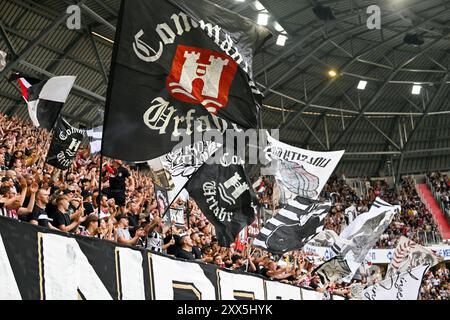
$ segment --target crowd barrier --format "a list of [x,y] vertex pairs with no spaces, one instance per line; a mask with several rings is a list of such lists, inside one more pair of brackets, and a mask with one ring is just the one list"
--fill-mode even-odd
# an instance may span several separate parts
[[[368,253],[367,260],[375,264],[389,264],[392,260],[395,249],[371,249]],[[303,247],[303,251],[315,254],[319,257],[325,260],[329,260],[335,256],[334,252],[328,247],[323,247],[315,246],[307,244]],[[432,246],[426,246],[434,251],[446,261],[450,261],[450,245],[434,245]]]
[[[220,269],[213,265],[199,262],[189,262],[158,254],[145,250],[128,247],[109,241],[57,232],[0,216],[0,299],[30,300],[191,300],[322,300],[326,296],[313,290],[285,284],[275,281],[270,281],[258,276]],[[344,298],[330,295],[329,299],[342,300]]]

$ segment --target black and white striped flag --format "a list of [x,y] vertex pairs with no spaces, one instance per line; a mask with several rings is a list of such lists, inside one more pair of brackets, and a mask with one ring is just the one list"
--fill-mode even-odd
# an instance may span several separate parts
[[87,135],[89,138],[90,146],[90,150],[91,154],[95,154],[101,151],[102,135],[103,130],[103,126],[98,126],[100,127],[96,127],[89,130],[87,130]]
[[300,249],[323,229],[324,218],[328,213],[331,206],[330,202],[321,202],[309,199],[297,197],[293,200],[289,200],[288,205],[284,208],[280,210],[278,214],[271,219],[267,221],[266,225],[262,228],[254,242],[253,245],[274,253],[283,253]]
[[17,75],[11,79],[17,80],[22,92],[22,95],[28,106],[29,115],[34,125],[39,128],[52,129],[65,102],[75,82],[76,76],[66,76],[54,77],[33,85],[23,77]]

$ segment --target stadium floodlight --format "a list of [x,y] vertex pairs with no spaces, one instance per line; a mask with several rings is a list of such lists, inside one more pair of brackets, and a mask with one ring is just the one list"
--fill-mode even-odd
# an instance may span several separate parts
[[263,26],[267,26],[269,17],[269,15],[265,13],[259,13],[257,22],[258,24]]
[[285,44],[287,40],[287,36],[280,34],[277,39],[276,44],[276,45],[281,46],[285,46]]
[[418,84],[414,84],[412,88],[412,94],[415,95],[419,95],[421,91],[422,87],[422,86]]
[[234,0],[237,2],[242,2],[240,3],[247,1],[245,0]]
[[276,21],[275,23],[274,21],[274,26],[275,30],[279,32],[283,32],[285,31],[283,27]]
[[333,78],[337,76],[337,74],[336,70],[332,69],[330,71],[329,69],[328,75]]
[[360,80],[359,85],[358,83],[357,89],[361,90],[365,90],[367,83],[368,82],[364,80]]
[[267,12],[263,4],[257,0],[254,3],[254,5],[256,9],[256,10],[261,11]]

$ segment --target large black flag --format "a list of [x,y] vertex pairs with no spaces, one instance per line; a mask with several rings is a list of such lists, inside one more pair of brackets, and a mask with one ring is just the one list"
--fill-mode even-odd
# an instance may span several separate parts
[[51,145],[50,146],[47,156],[47,163],[57,168],[64,170],[69,168],[75,158],[77,152],[81,143],[86,135],[86,131],[72,127],[64,118],[60,118],[57,124]]
[[[167,0],[134,0],[122,2],[119,24],[112,61],[112,71],[107,98],[104,129],[103,153],[108,156],[131,161],[146,161],[170,152],[177,142],[170,139],[171,135],[178,136],[183,129],[189,134],[217,128],[232,128],[231,122],[242,128],[256,127],[259,99],[258,91],[251,80],[252,57],[270,36],[269,31],[246,18],[217,6],[206,0],[187,1]],[[195,119],[200,121],[201,125],[194,124]]]
[[254,246],[262,248],[268,251],[280,254],[294,250],[299,250],[309,241],[320,232],[323,228],[324,219],[328,212],[331,206],[330,202],[322,203],[318,201],[305,198],[298,197],[289,201],[287,206],[279,211],[277,215],[270,219],[262,229],[253,243]]
[[216,234],[220,245],[228,247],[234,241],[236,237],[243,228],[251,224],[255,218],[255,210],[252,204],[254,197],[251,184],[242,166],[236,165],[224,166],[220,164],[204,164],[194,175],[188,183],[186,187],[190,195],[196,202],[208,220],[215,226]]
[[26,78],[18,74],[11,76],[11,80],[17,80],[21,90],[23,99],[26,101],[30,118],[36,127],[51,130],[54,126],[60,112],[65,103],[72,88],[75,82],[76,76],[63,76],[55,77],[36,83],[30,78]]

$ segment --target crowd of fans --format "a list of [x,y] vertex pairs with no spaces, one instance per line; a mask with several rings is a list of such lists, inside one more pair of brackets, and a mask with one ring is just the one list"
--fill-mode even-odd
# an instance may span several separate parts
[[446,174],[442,174],[438,172],[434,172],[432,173],[428,173],[427,176],[435,192],[443,205],[445,211],[447,216],[450,217],[450,179]]
[[[151,172],[138,170],[117,160],[109,160],[102,164],[102,177],[100,182],[100,157],[91,155],[88,146],[81,147],[74,162],[68,170],[62,171],[46,164],[44,160],[52,137],[49,132],[34,128],[31,124],[0,114],[0,215],[64,232],[99,238],[163,253],[187,260],[200,260],[224,268],[258,274],[264,277],[311,288],[320,292],[337,294],[351,298],[351,285],[332,283],[326,286],[321,285],[319,277],[311,272],[324,260],[312,253],[297,251],[280,256],[252,247],[252,240],[257,234],[262,221],[258,219],[247,231],[246,235],[227,249],[219,246],[214,229],[193,200],[180,198],[173,203],[171,209],[185,211],[185,225],[178,226],[163,219],[155,195]],[[329,180],[321,196],[333,199],[334,205],[325,223],[325,227],[339,233],[349,222],[344,209],[354,203],[358,213],[366,212],[377,195],[391,203],[401,203],[403,212],[393,221],[386,234],[377,244],[382,247],[394,247],[397,236],[404,235],[420,243],[416,235],[418,230],[436,230],[430,215],[418,198],[410,179],[404,179],[399,193],[382,181],[367,182],[367,194],[359,197],[352,188],[346,184],[344,177],[334,177]],[[437,293],[441,299],[448,299],[448,268],[429,273],[422,289],[424,298],[435,298]],[[273,178],[263,177],[255,186],[261,206],[276,212],[278,205]],[[356,282],[368,283],[366,275],[360,274]]]
[[[440,239],[440,232],[436,223],[432,215],[421,200],[414,186],[414,180],[410,177],[402,177],[400,187],[396,190],[395,186],[390,186],[386,181],[365,179],[364,191],[358,196],[352,188],[348,185],[344,179],[335,176],[330,178],[321,195],[326,198],[332,198],[335,204],[325,221],[324,228],[334,230],[338,235],[349,223],[349,219],[353,219],[358,215],[368,211],[373,201],[378,197],[389,203],[402,205],[400,214],[396,215],[388,228],[377,243],[375,248],[395,248],[400,237],[404,236],[420,244],[425,245],[434,235],[434,240]],[[355,205],[355,214],[352,218],[345,214],[345,209],[352,205]]]

